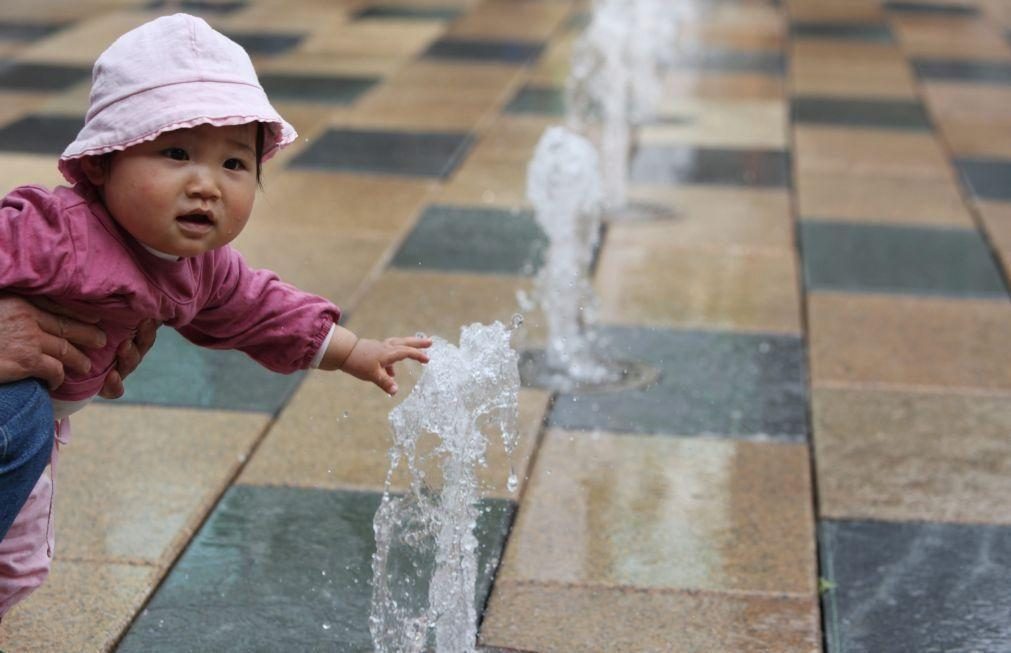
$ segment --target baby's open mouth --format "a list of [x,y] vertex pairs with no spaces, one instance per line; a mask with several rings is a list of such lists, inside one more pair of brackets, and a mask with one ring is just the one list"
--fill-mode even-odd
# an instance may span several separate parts
[[198,227],[208,227],[213,225],[214,223],[213,219],[208,214],[197,212],[192,213],[179,216],[176,220],[187,226]]

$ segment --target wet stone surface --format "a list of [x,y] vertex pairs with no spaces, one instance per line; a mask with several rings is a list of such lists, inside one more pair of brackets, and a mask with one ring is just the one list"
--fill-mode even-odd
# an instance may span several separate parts
[[[375,548],[372,520],[381,498],[379,493],[272,487],[235,486],[230,489],[117,649],[121,653],[187,652],[314,651],[360,652],[372,650],[368,621],[371,598],[371,558]],[[484,500],[477,530],[479,559],[476,603],[482,611],[514,509],[510,501]]]
[[464,158],[472,143],[472,136],[466,133],[448,132],[413,132],[333,129],[324,133],[292,162],[291,167],[333,171],[344,171],[441,178],[448,177]]
[[29,115],[0,128],[0,151],[8,151],[38,154],[47,154],[60,155],[68,144],[75,139],[83,124],[83,117],[79,118],[53,115]]

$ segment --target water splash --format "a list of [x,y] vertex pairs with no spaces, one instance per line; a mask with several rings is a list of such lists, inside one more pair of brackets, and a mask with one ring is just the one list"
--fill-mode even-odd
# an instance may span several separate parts
[[589,275],[593,255],[599,240],[602,193],[597,153],[588,140],[563,127],[552,127],[545,131],[528,166],[527,195],[535,209],[535,217],[550,241],[545,261],[535,281],[533,300],[543,309],[548,329],[548,339],[545,354],[547,368],[558,372],[555,389],[568,390],[566,381],[581,383],[602,383],[614,380],[615,372],[598,360],[596,352],[600,348],[594,333],[585,327],[592,322],[596,303]]
[[[474,532],[478,516],[478,494],[477,467],[484,464],[489,432],[499,434],[506,452],[511,454],[518,439],[518,356],[509,343],[513,329],[496,322],[490,325],[473,324],[462,329],[459,348],[437,337],[429,351],[430,360],[410,395],[389,414],[394,440],[384,495],[374,521],[377,550],[373,559],[373,592],[369,627],[378,653],[418,653],[427,649],[433,632],[438,653],[473,653],[476,640],[477,539]],[[403,497],[390,493],[393,473],[402,461],[410,472],[410,488]],[[443,481],[440,493],[427,482],[424,469],[430,460],[441,464]],[[418,445],[421,438],[429,434],[438,440],[433,450],[424,453]]]

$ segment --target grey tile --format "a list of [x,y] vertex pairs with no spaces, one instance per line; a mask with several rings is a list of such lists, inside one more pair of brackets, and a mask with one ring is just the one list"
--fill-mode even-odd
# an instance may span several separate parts
[[931,130],[932,126],[926,111],[920,101],[876,100],[865,100],[819,97],[795,97],[791,101],[792,116],[793,122],[821,124],[867,128],[866,127],[912,130]]
[[452,20],[462,13],[461,9],[454,7],[440,7],[389,5],[374,5],[355,14],[355,19],[369,18],[392,19],[427,20]]
[[676,62],[678,66],[699,69],[707,72],[724,73],[757,73],[776,76],[784,75],[786,68],[786,58],[781,52],[732,50],[722,49],[705,49],[703,50],[693,50],[681,53]]
[[0,40],[5,41],[32,41],[51,35],[67,26],[67,23],[28,22],[0,20]]
[[241,352],[213,350],[197,346],[187,341],[173,329],[163,328],[158,331],[157,341],[142,364],[125,382],[125,395],[116,402],[253,411],[277,414],[305,375],[303,371],[286,376],[269,371]]
[[276,100],[321,103],[340,105],[346,105],[352,103],[379,81],[377,77],[326,76],[320,75],[292,75],[273,73],[258,76],[269,97]]
[[534,274],[541,264],[548,240],[529,211],[525,211],[475,207],[432,205],[427,208],[393,259],[392,265],[406,269],[433,269],[508,274]]
[[48,154],[59,155],[76,137],[84,122],[83,118],[49,115],[30,115],[0,128],[0,151],[7,151],[40,154]]
[[1011,532],[1011,527],[991,525],[825,521],[820,526],[820,550],[822,573],[834,586],[822,596],[828,653],[1007,653],[1011,652]]
[[974,196],[982,199],[1011,200],[1011,160],[999,159],[971,158],[964,158],[954,160],[964,182]]
[[566,30],[581,31],[588,27],[591,22],[593,15],[591,11],[574,11],[569,17],[565,24]]
[[798,21],[790,24],[791,34],[794,38],[835,39],[882,43],[891,43],[894,39],[889,26],[885,23],[831,22]]
[[250,5],[246,0],[153,0],[146,6],[150,9],[173,10],[179,10],[193,13],[228,14],[242,9]]
[[911,62],[917,75],[926,79],[983,83],[1006,84],[1011,83],[1011,64],[1003,62],[923,58],[913,58]]
[[598,394],[558,395],[549,416],[549,425],[574,430],[595,430],[687,436],[708,434],[739,437],[768,437],[779,440],[803,440],[808,433],[805,355],[802,339],[793,336],[617,327],[600,328],[602,356],[614,361],[640,362],[659,369],[660,375],[654,384],[646,387]]
[[91,69],[87,67],[68,66],[51,64],[29,63],[21,63],[6,61],[0,64],[0,89],[32,91],[62,91],[91,77]]
[[473,138],[469,133],[449,132],[403,132],[335,129],[327,131],[291,162],[293,168],[303,168],[378,173],[397,175],[442,178],[448,177],[462,161],[473,143]]
[[540,42],[507,40],[485,40],[444,38],[434,42],[423,55],[432,58],[487,62],[525,64],[538,57],[544,45]]
[[642,183],[665,184],[687,183],[771,187],[790,187],[790,161],[788,153],[776,150],[760,150],[695,148],[679,146],[644,146],[636,151],[630,164],[630,181]]
[[988,247],[976,230],[847,223],[819,221],[801,221],[800,230],[806,286],[811,290],[830,290],[905,293],[962,297],[1006,297],[1007,293],[1000,273]]
[[235,32],[229,31],[224,34],[243,47],[251,56],[276,55],[290,51],[299,45],[305,38],[305,34],[294,34],[263,32]]
[[520,89],[505,108],[505,113],[518,114],[533,114],[557,116],[564,116],[566,111],[566,102],[564,88],[533,86],[528,85]]
[[887,10],[901,13],[916,14],[933,14],[947,16],[974,16],[978,14],[978,8],[963,4],[948,4],[938,3],[895,0],[882,3]]
[[[233,652],[316,651],[359,652],[372,651],[368,617],[371,597],[371,560],[375,545],[372,521],[381,499],[378,493],[273,487],[232,486],[117,648],[120,653],[193,652],[201,651]],[[478,528],[479,576],[475,602],[481,613],[514,511],[512,504],[501,500],[482,500]],[[424,569],[432,560],[411,550],[393,554]],[[422,584],[412,598],[427,596],[427,587]]]

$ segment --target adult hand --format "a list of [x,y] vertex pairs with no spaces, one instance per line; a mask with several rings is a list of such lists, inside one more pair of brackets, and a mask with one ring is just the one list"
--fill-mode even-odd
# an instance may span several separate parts
[[0,295],[0,382],[8,382],[30,377],[42,378],[52,388],[58,387],[64,381],[64,367],[85,374],[92,365],[79,348],[97,348],[105,345],[106,336],[96,325],[97,317],[71,312],[43,300],[36,300],[38,307],[22,297],[11,295]]
[[120,397],[124,393],[123,380],[135,369],[154,343],[157,329],[159,325],[153,320],[147,319],[140,323],[135,339],[124,342],[117,351],[117,365],[106,377],[100,396],[107,399],[114,399]]

